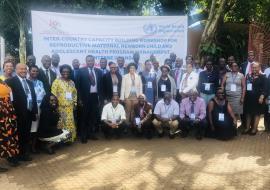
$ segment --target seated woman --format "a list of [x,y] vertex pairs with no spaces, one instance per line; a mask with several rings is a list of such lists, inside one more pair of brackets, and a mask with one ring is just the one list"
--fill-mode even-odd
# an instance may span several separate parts
[[47,94],[44,98],[42,102],[40,108],[41,108],[40,123],[39,121],[38,135],[39,139],[41,142],[45,142],[45,150],[46,150],[48,154],[54,154],[53,146],[59,143],[64,142],[68,142],[71,138],[71,133],[68,131],[64,129],[59,129],[62,127],[58,127],[58,126],[60,115],[58,111],[58,101],[56,97],[52,94]]
[[221,140],[228,140],[236,136],[236,129],[237,121],[235,116],[230,105],[226,99],[225,98],[224,91],[222,88],[218,88],[218,89],[214,98],[209,102],[208,107],[208,113],[209,125],[210,129],[208,131],[208,136],[214,137]]

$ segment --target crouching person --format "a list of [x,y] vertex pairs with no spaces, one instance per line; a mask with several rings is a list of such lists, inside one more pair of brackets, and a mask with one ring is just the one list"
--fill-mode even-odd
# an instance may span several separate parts
[[200,141],[204,135],[204,133],[206,125],[206,106],[205,102],[202,98],[198,97],[198,92],[195,90],[191,90],[188,96],[188,97],[183,99],[180,105],[180,126],[182,133],[181,132],[181,137],[183,138],[187,137],[190,131],[194,130],[196,138]]
[[53,148],[56,144],[63,143],[67,142],[71,140],[71,133],[57,125],[61,122],[59,122],[60,114],[58,110],[58,101],[56,97],[52,94],[49,93],[44,97],[40,107],[41,111],[40,120],[38,130],[38,139],[43,143],[45,151],[49,154],[53,154],[55,153]]
[[133,129],[137,135],[138,136],[144,136],[148,139],[151,139],[153,135],[152,115],[152,105],[146,101],[146,98],[144,94],[142,94],[138,96],[138,103],[135,105],[134,110],[135,116],[134,120]]
[[126,114],[124,108],[119,102],[119,95],[117,94],[113,94],[112,101],[112,102],[105,105],[103,109],[101,118],[102,122],[102,127],[104,134],[105,138],[110,139],[114,134],[117,139],[119,139],[120,138],[123,130],[125,126]]
[[178,128],[179,122],[178,123],[179,113],[179,107],[178,103],[174,100],[173,101],[171,93],[167,92],[164,93],[164,98],[159,101],[158,102],[155,107],[154,112],[155,119],[153,120],[153,124],[158,133],[159,137],[163,137],[165,128],[169,128],[169,136],[171,139],[175,137],[175,134]]

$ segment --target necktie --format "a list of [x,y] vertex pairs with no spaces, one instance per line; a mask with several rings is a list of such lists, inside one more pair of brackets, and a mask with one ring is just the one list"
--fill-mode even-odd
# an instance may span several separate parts
[[21,80],[23,81],[23,86],[25,93],[27,97],[27,109],[31,111],[32,109],[32,97],[31,99],[28,97],[31,97],[31,93],[29,87],[28,87],[26,79]]
[[90,75],[90,80],[91,86],[95,86],[96,83],[93,71],[93,69],[90,69],[90,73],[89,77]]
[[192,102],[191,107],[191,113],[196,113],[194,111],[196,110],[194,110],[195,106],[194,102]]
[[46,76],[49,83],[50,85],[49,75],[49,71],[50,70],[46,69]]
[[175,75],[175,79],[177,82],[179,74],[179,69],[178,68]]

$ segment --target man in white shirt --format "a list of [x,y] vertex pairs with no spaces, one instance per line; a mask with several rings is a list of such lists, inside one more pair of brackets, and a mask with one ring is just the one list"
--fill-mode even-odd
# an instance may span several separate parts
[[252,71],[251,67],[252,69],[252,65],[255,61],[255,55],[254,51],[249,51],[248,53],[248,57],[247,61],[242,64],[241,69],[242,72],[246,77],[249,73],[250,75]]
[[114,94],[112,98],[112,102],[105,105],[102,112],[101,119],[103,123],[103,130],[105,137],[106,138],[110,138],[114,133],[116,136],[116,138],[120,138],[121,136],[122,131],[124,127],[124,123],[126,119],[126,114],[124,108],[120,103],[119,105],[119,96],[116,94]]
[[54,53],[51,58],[52,64],[52,68],[51,66],[52,71],[56,73],[57,77],[57,78],[61,76],[60,71],[60,65],[59,67],[60,60],[60,56],[56,53]]
[[155,107],[154,111],[155,119],[153,120],[153,124],[156,129],[158,133],[159,137],[163,137],[164,133],[164,128],[169,128],[169,136],[170,138],[174,138],[175,137],[175,133],[178,128],[179,122],[178,123],[179,111],[179,107],[178,103],[174,100],[173,101],[171,93],[165,91],[164,98],[159,101],[158,102]]

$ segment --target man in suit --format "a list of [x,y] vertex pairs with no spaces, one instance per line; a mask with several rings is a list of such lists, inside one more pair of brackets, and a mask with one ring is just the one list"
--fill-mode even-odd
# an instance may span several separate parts
[[28,67],[30,67],[34,65],[36,65],[36,57],[33,55],[29,55],[27,58],[27,62],[26,63]]
[[81,129],[80,136],[81,134],[81,142],[83,143],[87,143],[87,138],[93,140],[97,140],[97,139],[94,134],[95,132],[95,127],[97,123],[97,117],[99,114],[99,104],[102,100],[102,73],[100,69],[94,68],[95,62],[95,57],[91,55],[87,55],[89,56],[86,56],[86,63],[87,67],[79,69],[77,80],[78,86],[78,94],[82,107]]
[[78,59],[74,59],[72,62],[72,65],[73,69],[71,75],[71,81],[72,79],[76,86],[77,80],[77,76],[79,71],[80,65],[80,63]]
[[254,51],[249,51],[248,53],[248,57],[247,61],[243,62],[245,63],[242,63],[241,67],[241,72],[245,75],[243,76],[248,76],[246,75],[252,72],[251,70],[253,62],[254,64],[255,59],[255,55]]
[[118,72],[122,77],[126,74],[128,73],[127,68],[125,66],[125,61],[124,57],[118,57],[117,60]]
[[33,84],[28,80],[26,79],[27,73],[27,68],[26,64],[20,64],[20,63],[16,65],[16,76],[6,80],[6,83],[11,87],[13,94],[13,103],[17,117],[17,124],[19,140],[20,150],[19,161],[30,161],[33,159],[29,156],[30,146],[30,133],[32,121],[35,121],[37,116],[37,106],[36,97]]
[[59,62],[60,64],[60,58],[59,54],[55,53],[54,53],[51,58],[51,62],[52,66],[51,67],[52,71],[56,73],[57,77],[60,77],[61,76],[60,71],[60,67]]
[[44,55],[41,60],[42,64],[42,66],[39,70],[38,80],[42,81],[44,86],[45,92],[48,93],[51,91],[51,86],[53,82],[56,78],[56,73],[55,73],[50,69],[51,65],[51,60],[50,56],[46,55]]
[[182,81],[182,77],[184,73],[184,70],[182,69],[183,63],[183,59],[179,58],[176,58],[174,68],[171,72],[170,75],[174,78],[176,86],[176,98],[175,98],[177,102],[180,102],[181,98],[179,90],[181,79]]
[[104,75],[110,71],[107,69],[107,59],[105,58],[101,58],[99,64],[100,62],[100,68],[101,70],[103,75]]

